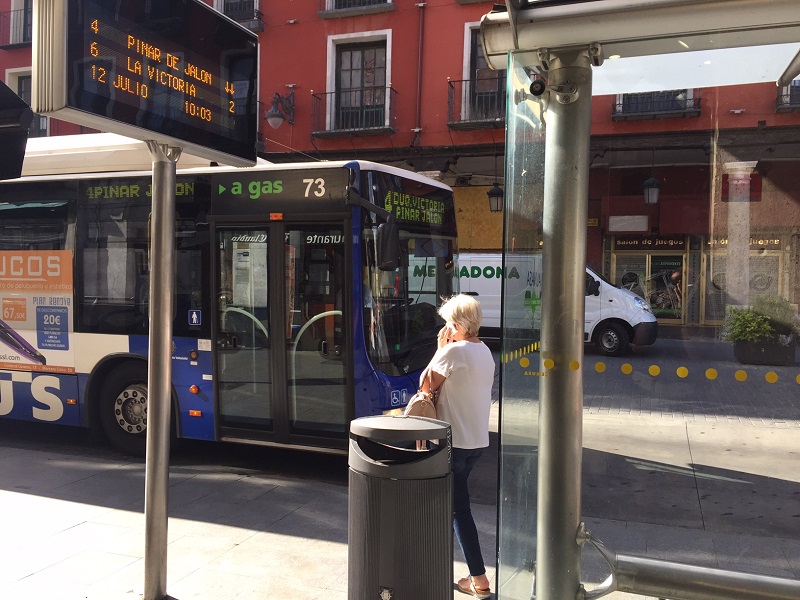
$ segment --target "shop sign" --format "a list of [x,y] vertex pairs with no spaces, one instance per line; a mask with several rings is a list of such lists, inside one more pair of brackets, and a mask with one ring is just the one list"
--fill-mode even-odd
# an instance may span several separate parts
[[[780,238],[758,237],[751,237],[749,241],[750,250],[759,250],[763,249],[768,250],[782,250],[782,241]],[[708,245],[714,250],[723,250],[727,248],[729,243],[728,238],[709,238]]]
[[617,250],[685,250],[686,246],[686,240],[685,236],[617,236],[614,240],[614,249]]

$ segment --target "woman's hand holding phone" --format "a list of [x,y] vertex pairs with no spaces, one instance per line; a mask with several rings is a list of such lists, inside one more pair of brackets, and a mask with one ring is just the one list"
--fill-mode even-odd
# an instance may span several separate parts
[[441,328],[437,337],[438,349],[443,347],[452,341],[454,341],[454,337],[456,332],[452,325],[447,324]]

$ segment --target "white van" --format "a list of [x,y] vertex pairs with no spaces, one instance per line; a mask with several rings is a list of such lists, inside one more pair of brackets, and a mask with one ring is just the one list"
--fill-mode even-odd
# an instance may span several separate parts
[[[506,308],[504,325],[507,331],[520,330],[539,330],[541,325],[542,262],[540,254],[506,256],[506,269],[502,269],[502,256],[498,254],[460,254],[458,258],[459,283],[461,292],[475,295],[481,304],[483,316],[481,336],[488,339],[500,338],[501,296],[501,281],[506,280]],[[626,353],[630,345],[652,345],[656,340],[658,323],[647,302],[638,295],[616,286],[587,267],[586,274],[585,328],[585,342],[594,342],[603,353],[610,356],[617,356]]]

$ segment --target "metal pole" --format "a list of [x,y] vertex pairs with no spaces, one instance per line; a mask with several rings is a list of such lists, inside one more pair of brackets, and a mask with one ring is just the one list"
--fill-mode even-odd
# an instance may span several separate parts
[[582,373],[585,289],[585,267],[591,108],[592,74],[588,50],[545,55],[543,63],[549,65],[548,84],[550,97],[546,114],[545,170],[543,232],[544,236],[542,302],[542,343],[540,357],[545,375],[540,386],[536,591],[536,600],[573,600],[580,586],[580,546],[575,538],[580,524],[581,505],[582,411],[583,404]]
[[800,581],[748,573],[731,571],[618,554],[616,560],[617,590],[645,596],[651,596],[676,600],[797,600],[800,596]]
[[800,580],[783,578],[683,564],[662,560],[613,553],[604,547],[600,541],[592,540],[594,545],[608,562],[612,572],[611,576],[598,587],[588,592],[582,590],[578,597],[582,600],[595,600],[615,591],[676,600],[795,600],[800,597]]
[[152,210],[150,228],[149,352],[145,498],[145,567],[144,600],[162,600],[166,596],[169,457],[171,400],[172,308],[174,281],[175,247],[174,243],[176,163],[182,150],[151,142],[147,142],[153,161],[152,188]]

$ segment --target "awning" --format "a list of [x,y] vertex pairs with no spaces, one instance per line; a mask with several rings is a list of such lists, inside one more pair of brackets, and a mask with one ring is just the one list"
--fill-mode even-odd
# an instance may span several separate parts
[[0,179],[11,179],[20,177],[26,148],[29,128],[33,118],[33,114],[29,106],[5,84],[0,81]]

